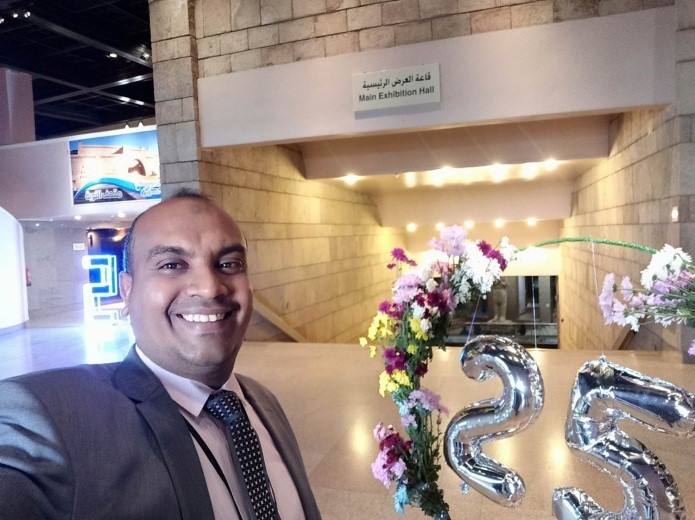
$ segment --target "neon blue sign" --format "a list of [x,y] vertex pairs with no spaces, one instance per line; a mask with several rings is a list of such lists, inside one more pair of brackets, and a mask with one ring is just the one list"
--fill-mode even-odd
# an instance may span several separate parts
[[87,255],[82,258],[82,267],[87,270],[91,271],[96,269],[98,274],[97,281],[88,283],[83,285],[84,318],[86,322],[100,321],[105,320],[117,320],[119,317],[119,311],[115,308],[109,308],[104,305],[103,299],[112,297],[118,295],[117,276],[117,263],[115,255]]

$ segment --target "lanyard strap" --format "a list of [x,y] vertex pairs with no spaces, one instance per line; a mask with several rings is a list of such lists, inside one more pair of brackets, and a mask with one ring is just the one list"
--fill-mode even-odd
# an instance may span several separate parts
[[203,451],[211,464],[212,465],[227,489],[231,497],[239,519],[243,519],[235,500],[229,484],[219,464],[212,453],[210,449],[203,439],[194,427],[184,417],[184,420],[192,436]]

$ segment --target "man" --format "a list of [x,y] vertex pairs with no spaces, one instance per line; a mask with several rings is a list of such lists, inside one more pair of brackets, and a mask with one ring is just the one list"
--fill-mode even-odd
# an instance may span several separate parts
[[[182,192],[142,213],[133,223],[125,245],[125,273],[121,273],[120,286],[125,305],[123,313],[131,318],[136,344],[122,363],[76,367],[20,376],[0,383],[0,518],[5,519],[214,519],[320,519],[294,435],[277,399],[257,381],[231,373],[252,313],[252,292],[247,271],[245,240],[236,223],[208,199],[197,193]],[[245,413],[235,408],[231,418],[222,417],[228,402],[240,403]],[[238,441],[239,430],[256,440]],[[263,462],[246,463],[246,456],[255,456]],[[235,422],[247,416],[250,422]]]

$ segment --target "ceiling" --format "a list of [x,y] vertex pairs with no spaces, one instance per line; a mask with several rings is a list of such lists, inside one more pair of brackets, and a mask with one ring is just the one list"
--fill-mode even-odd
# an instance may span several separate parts
[[136,126],[142,119],[154,117],[154,96],[150,42],[148,1],[141,0],[0,0],[0,66],[27,73],[32,76],[36,135],[37,140],[69,134],[81,133],[128,123]]

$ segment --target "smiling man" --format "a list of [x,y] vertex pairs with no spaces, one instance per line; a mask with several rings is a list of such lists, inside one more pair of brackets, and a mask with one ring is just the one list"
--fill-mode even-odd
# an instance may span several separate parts
[[320,519],[294,434],[276,398],[257,381],[232,372],[253,310],[252,288],[248,277],[245,240],[235,221],[204,196],[194,192],[182,192],[141,214],[133,224],[125,243],[125,272],[121,274],[121,292],[137,343],[122,363],[76,367],[20,376],[0,383],[0,519],[8,518],[259,519]]

